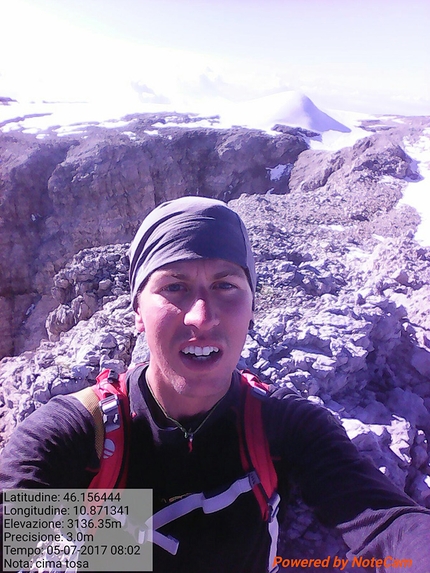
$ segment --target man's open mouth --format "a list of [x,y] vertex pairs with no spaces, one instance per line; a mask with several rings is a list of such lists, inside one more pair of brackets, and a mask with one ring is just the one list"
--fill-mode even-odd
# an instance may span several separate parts
[[200,346],[190,345],[185,347],[181,352],[189,359],[201,361],[206,361],[212,359],[216,357],[220,351],[219,347],[211,346]]

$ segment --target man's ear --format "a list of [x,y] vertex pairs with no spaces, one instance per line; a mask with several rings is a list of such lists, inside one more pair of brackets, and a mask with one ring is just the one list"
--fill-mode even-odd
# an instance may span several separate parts
[[139,306],[135,312],[135,327],[137,331],[141,333],[145,331],[145,327],[140,308]]
[[248,326],[248,330],[250,331],[254,329],[254,300],[252,306],[252,307],[249,324]]

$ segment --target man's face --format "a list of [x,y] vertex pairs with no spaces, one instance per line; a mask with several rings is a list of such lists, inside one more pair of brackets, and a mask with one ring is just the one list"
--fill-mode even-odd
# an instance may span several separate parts
[[[232,375],[240,356],[252,316],[252,293],[244,270],[236,264],[221,259],[209,260],[202,259],[168,264],[151,274],[147,283],[139,296],[136,318],[136,326],[139,331],[145,331],[150,353],[148,380],[170,415],[175,408],[174,400],[177,400],[177,411],[196,413],[210,407],[228,391]],[[186,408],[180,408],[181,399]]]

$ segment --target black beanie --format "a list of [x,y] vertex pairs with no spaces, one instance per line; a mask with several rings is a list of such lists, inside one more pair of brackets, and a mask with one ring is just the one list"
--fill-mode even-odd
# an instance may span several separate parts
[[192,196],[166,202],[158,206],[145,218],[132,243],[129,251],[130,263],[130,279],[131,299],[134,309],[138,289],[152,272],[169,263],[181,261],[201,259],[223,259],[241,266],[246,273],[253,295],[255,294],[256,276],[253,256],[246,229],[240,217],[224,203],[218,200]]

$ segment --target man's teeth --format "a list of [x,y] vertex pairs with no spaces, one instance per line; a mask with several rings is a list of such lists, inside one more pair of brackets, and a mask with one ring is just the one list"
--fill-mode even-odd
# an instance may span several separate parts
[[188,346],[181,351],[185,354],[192,354],[196,356],[208,356],[213,352],[219,352],[219,348],[211,346],[199,347],[201,346]]

